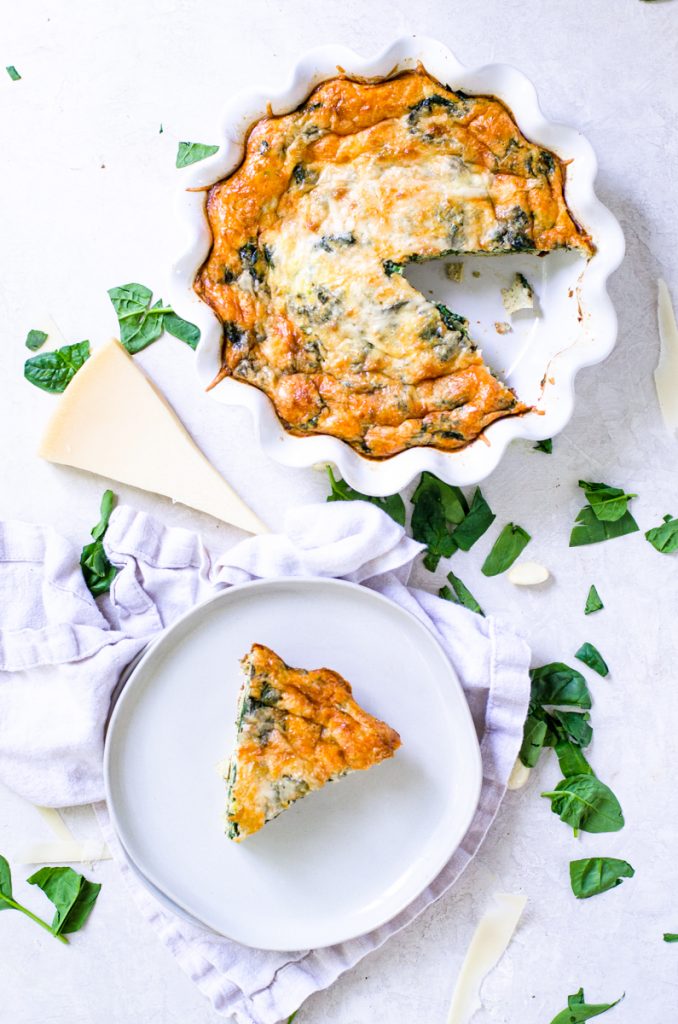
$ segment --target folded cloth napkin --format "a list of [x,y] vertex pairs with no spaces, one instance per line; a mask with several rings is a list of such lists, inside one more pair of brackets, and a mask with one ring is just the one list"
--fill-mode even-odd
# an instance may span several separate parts
[[186,529],[166,529],[154,519],[124,506],[115,510],[104,542],[109,558],[120,569],[107,596],[95,603],[84,583],[75,550],[51,529],[16,523],[0,525],[0,778],[29,801],[54,807],[101,801],[103,735],[111,693],[123,668],[159,633],[182,613],[227,586],[257,578],[309,575],[344,578],[379,591],[424,621],[441,643],[462,682],[481,743],[483,782],[479,807],[464,841],[432,884],[397,917],[369,934],[334,947],[286,953],[252,950],[177,917],[142,887],[113,834],[103,802],[97,805],[99,820],[138,904],[166,946],[219,1012],[243,1024],[274,1024],[290,1015],[311,993],[327,986],[447,892],[479,848],[501,802],[520,744],[529,695],[529,649],[513,632],[492,618],[486,619],[407,584],[413,561],[422,547],[376,506],[361,501],[303,506],[290,511],[282,533],[244,539],[214,562],[197,536]]

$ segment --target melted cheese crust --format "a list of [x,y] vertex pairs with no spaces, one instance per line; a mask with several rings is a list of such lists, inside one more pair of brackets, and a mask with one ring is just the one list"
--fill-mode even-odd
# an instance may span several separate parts
[[238,841],[255,832],[297,799],[350,771],[366,769],[393,755],[400,744],[398,733],[366,712],[353,699],[350,684],[335,672],[324,668],[312,671],[290,668],[271,650],[256,643],[241,663],[247,678],[240,695],[236,747],[228,765],[227,830],[229,837]]
[[504,104],[493,98],[452,92],[421,70],[376,83],[361,83],[342,77],[323,83],[295,113],[262,119],[250,130],[242,166],[210,190],[206,207],[214,244],[195,282],[196,291],[214,310],[224,325],[223,367],[218,379],[228,375],[262,389],[271,399],[286,429],[297,435],[319,433],[336,435],[364,454],[379,459],[420,444],[455,450],[471,442],[492,420],[527,410],[485,366],[463,319],[425,299],[400,273],[407,262],[461,253],[545,252],[566,246],[591,256],[592,242],[572,219],[563,196],[564,168],[557,156],[525,140]]

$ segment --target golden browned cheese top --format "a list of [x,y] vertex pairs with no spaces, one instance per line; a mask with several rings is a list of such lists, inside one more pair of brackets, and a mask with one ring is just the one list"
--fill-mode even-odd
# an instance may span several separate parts
[[425,298],[401,274],[405,263],[459,253],[547,252],[565,246],[589,257],[594,250],[589,237],[574,221],[564,200],[564,168],[558,157],[525,140],[506,107],[495,98],[455,93],[419,69],[376,84],[337,78],[320,85],[295,113],[261,119],[249,132],[244,160],[236,172],[211,188],[206,206],[214,244],[196,280],[196,290],[218,315],[224,327],[223,373],[258,387],[270,397],[285,428],[297,435],[320,433],[338,436],[369,457],[381,458],[420,444],[455,450],[471,442],[493,419],[526,411],[512,392],[489,372],[469,335],[467,321]]
[[241,695],[236,747],[229,765],[228,780],[229,786],[227,816],[229,837],[239,840],[255,832],[297,799],[350,771],[368,768],[391,756],[400,745],[400,738],[394,730],[362,709],[353,699],[351,685],[337,673],[325,668],[309,671],[289,667],[271,650],[256,643],[242,662],[247,679]]

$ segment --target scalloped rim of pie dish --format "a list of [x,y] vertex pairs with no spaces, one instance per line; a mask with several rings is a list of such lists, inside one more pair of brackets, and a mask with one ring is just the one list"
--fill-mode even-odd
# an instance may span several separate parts
[[521,395],[521,379],[542,382],[532,410],[523,416],[505,418],[492,423],[481,436],[461,450],[446,452],[430,447],[411,448],[381,461],[365,458],[338,438],[326,435],[294,437],[284,429],[268,396],[255,387],[228,377],[208,393],[219,402],[248,408],[254,419],[257,436],[264,451],[279,463],[298,468],[331,462],[350,486],[374,496],[398,492],[425,469],[451,484],[468,485],[479,482],[494,470],[512,439],[540,440],[560,433],[574,413],[574,382],[579,369],[602,362],[613,349],[617,334],[617,318],[607,290],[607,280],[624,258],[624,238],[618,222],[593,191],[598,162],[590,144],[576,129],[548,121],[540,109],[535,87],[525,75],[510,65],[498,64],[467,68],[441,43],[431,38],[412,36],[398,39],[375,57],[362,57],[346,47],[330,45],[308,51],[297,63],[287,84],[262,82],[260,91],[242,93],[229,100],[222,125],[220,150],[184,173],[177,214],[184,232],[185,251],[172,270],[171,297],[177,309],[201,328],[201,340],[195,357],[201,386],[206,389],[221,369],[222,333],[218,318],[193,290],[194,280],[213,242],[205,214],[206,188],[230,174],[242,161],[247,130],[270,110],[277,116],[298,108],[318,84],[343,72],[352,77],[384,78],[422,64],[433,77],[465,92],[496,96],[509,107],[522,133],[531,141],[555,152],[567,164],[566,201],[576,220],[591,234],[597,252],[579,267],[566,294],[576,306],[577,329],[550,330],[537,344],[526,345],[505,380]]

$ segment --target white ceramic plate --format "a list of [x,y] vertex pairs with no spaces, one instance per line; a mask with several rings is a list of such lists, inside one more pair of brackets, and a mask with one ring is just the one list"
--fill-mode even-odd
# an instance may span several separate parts
[[[370,931],[398,913],[434,879],[463,838],[478,803],[482,770],[476,734],[461,686],[435,638],[416,618],[370,590],[339,580],[258,581],[229,589],[182,618],[147,652],[127,683],[111,717],[104,754],[107,798],[114,827],[140,874],[178,907],[221,934],[263,949],[302,949],[333,944]],[[357,701],[398,730],[403,742],[395,757],[365,772],[357,772],[295,804],[257,834],[237,845],[224,836],[225,787],[217,765],[232,749],[241,657],[255,640],[273,648],[291,664],[309,668],[329,665],[351,681]]]
[[[616,338],[616,316],[605,287],[608,277],[623,260],[624,239],[617,221],[595,196],[596,157],[589,143],[577,130],[547,121],[539,107],[535,88],[527,77],[511,66],[498,64],[475,68],[464,67],[443,44],[423,36],[399,39],[376,57],[365,58],[344,47],[328,46],[311,51],[301,58],[287,83],[262,78],[259,91],[233,97],[227,106],[222,132],[225,141],[216,155],[186,173],[186,187],[204,187],[230,174],[242,160],[245,131],[271,107],[275,114],[287,113],[304,101],[314,86],[337,73],[337,66],[356,76],[386,76],[422,63],[435,78],[465,92],[498,96],[509,106],[525,136],[568,160],[566,198],[576,218],[591,234],[598,251],[588,264],[572,253],[556,252],[545,258],[530,256],[467,257],[463,284],[455,284],[444,278],[439,261],[408,268],[406,275],[413,284],[470,319],[473,334],[480,343],[486,360],[535,411],[528,415],[500,420],[489,427],[482,438],[458,452],[447,453],[428,448],[414,448],[382,461],[367,460],[337,438],[322,436],[296,438],[285,432],[268,397],[254,386],[227,378],[209,393],[220,402],[246,406],[253,414],[260,443],[269,455],[288,466],[303,467],[326,461],[335,464],[349,484],[367,494],[382,495],[399,491],[420,472],[427,469],[451,483],[466,485],[480,481],[495,468],[510,441],[516,438],[543,439],[562,431],[574,411],[574,379],[580,368],[600,362],[612,351]],[[205,215],[205,193],[183,192],[179,202],[179,217],[185,229],[186,252],[174,269],[172,289],[176,307],[200,325],[202,337],[197,354],[197,369],[202,386],[208,386],[220,368],[222,335],[219,321],[193,291],[193,281],[209,250],[211,238]],[[515,271],[523,271],[536,290],[540,306],[540,316],[518,315],[511,334],[498,335],[493,323],[510,320],[501,303],[500,288],[509,284]],[[473,278],[472,270],[480,270],[481,278]]]

